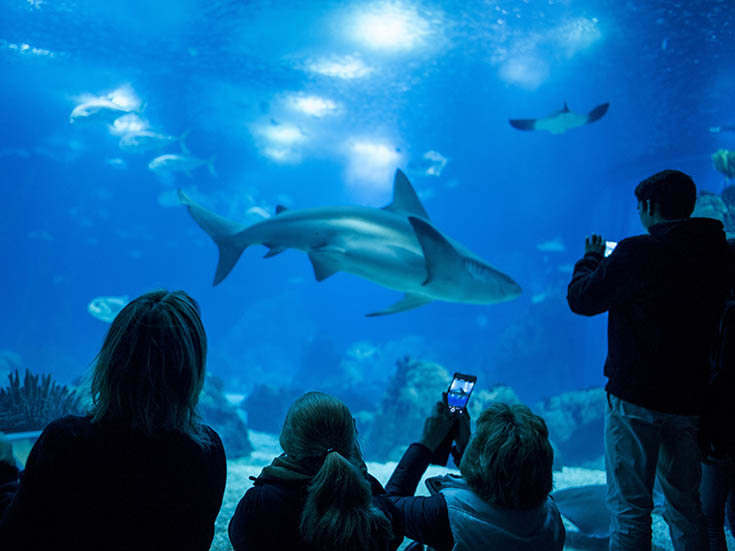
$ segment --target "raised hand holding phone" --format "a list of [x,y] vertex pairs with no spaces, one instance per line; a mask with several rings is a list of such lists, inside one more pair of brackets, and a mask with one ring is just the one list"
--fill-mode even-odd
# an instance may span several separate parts
[[447,396],[444,392],[442,401],[436,403],[433,408],[431,414],[426,418],[420,443],[426,446],[433,454],[437,449],[451,431],[454,425],[455,421],[454,417],[450,414],[447,405]]

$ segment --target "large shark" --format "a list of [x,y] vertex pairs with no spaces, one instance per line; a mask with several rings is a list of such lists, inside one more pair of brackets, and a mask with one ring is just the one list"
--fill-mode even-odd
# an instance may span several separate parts
[[219,247],[219,259],[213,285],[219,284],[230,272],[245,249],[252,244],[262,244],[270,249],[264,257],[269,258],[290,248],[302,250],[309,256],[317,280],[321,281],[339,271],[349,272],[389,288],[404,292],[406,296],[388,308],[366,315],[373,316],[397,313],[421,306],[434,300],[479,304],[489,304],[514,299],[520,295],[521,289],[515,281],[434,227],[409,181],[401,170],[396,171],[392,202],[383,209],[357,206],[336,206],[296,210],[277,207],[275,216],[249,226],[245,226],[216,215],[195,203],[180,190],[179,197],[194,219],[210,236]]
[[546,130],[553,134],[561,134],[567,130],[585,125],[598,120],[604,116],[609,107],[609,103],[605,103],[598,106],[586,114],[578,114],[570,111],[565,101],[563,110],[554,112],[546,117],[537,119],[509,119],[510,125],[519,130]]

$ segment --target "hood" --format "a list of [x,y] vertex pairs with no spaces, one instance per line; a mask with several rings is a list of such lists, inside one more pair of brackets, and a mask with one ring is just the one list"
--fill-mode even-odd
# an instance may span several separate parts
[[677,251],[691,263],[703,271],[725,271],[729,269],[731,258],[731,251],[727,241],[722,222],[708,218],[692,218],[688,219],[666,222],[654,225],[649,228],[649,234],[655,239],[662,241],[669,247]]

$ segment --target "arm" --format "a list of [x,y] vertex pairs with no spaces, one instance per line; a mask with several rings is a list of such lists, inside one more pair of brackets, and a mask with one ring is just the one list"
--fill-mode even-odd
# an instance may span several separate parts
[[408,449],[397,466],[386,486],[387,497],[394,506],[401,511],[404,521],[406,536],[441,551],[450,550],[453,546],[453,540],[449,524],[448,512],[445,500],[441,494],[426,497],[413,495],[430,461],[432,453],[424,444],[414,443]]
[[631,260],[631,240],[622,240],[610,256],[605,259],[599,250],[587,250],[583,258],[576,263],[571,281],[568,287],[567,299],[571,310],[577,314],[592,316],[607,311],[613,306],[627,300],[632,296],[633,264]]

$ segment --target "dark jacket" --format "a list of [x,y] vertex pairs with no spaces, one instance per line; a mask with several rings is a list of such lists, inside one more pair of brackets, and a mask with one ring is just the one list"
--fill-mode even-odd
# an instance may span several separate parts
[[0,522],[0,547],[3,551],[52,549],[141,551],[166,549],[208,551],[214,536],[214,523],[222,502],[226,476],[226,459],[220,439],[211,428],[205,428],[214,444],[204,450],[183,434],[170,432],[153,438],[112,423],[92,423],[90,418],[69,416],[48,425],[32,448],[15,494]]
[[606,390],[617,397],[640,406],[666,413],[693,415],[701,413],[708,366],[709,349],[732,273],[732,256],[720,222],[712,219],[693,218],[657,224],[649,228],[649,234],[623,239],[607,259],[596,253],[588,253],[576,263],[567,298],[573,312],[589,316],[608,311],[608,351],[604,372],[608,379]]
[[444,496],[440,493],[429,496],[414,496],[416,489],[432,458],[432,453],[427,447],[419,443],[414,443],[407,449],[386,485],[386,491],[391,502],[401,513],[404,523],[406,537],[422,543],[440,551],[450,551],[454,543],[449,521],[448,509]]
[[[235,551],[260,551],[286,549],[293,551],[315,551],[302,540],[299,531],[301,516],[306,500],[309,480],[286,480],[270,476],[262,475],[254,479],[254,484],[245,494],[239,503],[229,525],[229,537]],[[373,505],[380,509],[391,522],[394,538],[393,544],[390,549],[397,549],[403,539],[403,527],[401,517],[387,499],[383,488],[375,478],[368,475],[373,493]]]

